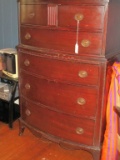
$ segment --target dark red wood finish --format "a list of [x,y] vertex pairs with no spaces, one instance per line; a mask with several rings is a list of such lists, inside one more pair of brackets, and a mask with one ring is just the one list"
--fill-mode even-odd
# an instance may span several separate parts
[[[54,110],[75,116],[86,117],[88,116],[94,119],[95,119],[96,112],[97,106],[98,93],[98,89],[96,88],[92,88],[84,86],[79,85],[79,86],[63,83],[54,82],[53,80],[47,80],[43,78],[39,77],[40,78],[24,73],[26,72],[20,72],[21,76],[20,80],[21,82],[22,91],[21,92],[23,96],[29,99],[31,99],[37,103],[40,103],[53,110]],[[85,99],[85,104],[81,104],[77,103],[80,97]],[[28,86],[29,84],[30,88],[26,89],[27,84]],[[34,87],[33,85],[34,82]],[[47,89],[47,93],[46,91]]]
[[[58,27],[56,31],[55,27],[50,30],[48,27],[46,28],[21,27],[21,35],[22,35],[21,39],[21,43],[26,45],[38,47],[41,46],[41,48],[54,49],[59,51],[63,51],[68,53],[69,54],[75,54],[76,35],[76,32],[74,31],[58,30]],[[81,32],[80,34],[79,32],[79,54],[93,55],[101,55],[102,53],[102,33]],[[90,43],[89,47],[83,47],[81,43],[82,43],[83,40],[89,40],[90,42]],[[28,35],[31,37],[28,39],[26,39],[27,34]],[[54,35],[56,36],[53,36]]]
[[[21,116],[20,121],[20,135],[26,126],[37,135],[43,136],[48,139],[56,142],[63,146],[78,149],[83,149],[92,153],[94,160],[100,160],[100,156],[105,128],[105,119],[106,103],[108,88],[106,91],[106,74],[109,78],[107,70],[112,64],[120,59],[120,30],[119,32],[120,24],[120,19],[118,18],[120,14],[120,4],[119,0],[110,1],[106,0],[28,0],[20,0],[20,42],[18,46],[19,62],[19,77],[20,99]],[[75,45],[78,41],[79,48],[78,53],[75,53]],[[79,21],[81,14],[84,17]]]
[[[46,133],[46,132],[52,135],[60,137],[61,139],[72,140],[75,142],[79,142],[80,143],[89,145],[93,145],[94,126],[94,120],[89,120],[84,118],[80,118],[71,116],[69,116],[66,114],[65,114],[50,110],[45,107],[38,105],[35,104],[28,101],[26,103],[26,100],[22,99],[23,108],[22,113],[22,119],[32,126]],[[84,130],[84,134],[75,133],[78,131],[76,131],[78,127],[82,127]],[[26,115],[26,112],[30,112],[30,115]],[[41,117],[39,122],[38,119],[39,117]]]
[[[19,65],[21,69],[25,70],[30,73],[37,75],[39,71],[39,76],[49,79],[59,81],[76,84],[87,85],[98,85],[99,83],[99,78],[100,64],[93,64],[86,62],[77,62],[76,64],[76,61],[68,61],[68,62],[57,59],[54,59],[42,57],[40,55],[36,54],[35,55],[22,53],[19,55],[19,59],[20,63]],[[83,70],[87,72],[87,76],[85,77],[80,77],[79,73],[83,71]]]
[[[59,13],[57,27],[68,27],[72,29],[72,28],[76,30],[76,25],[75,14],[80,12],[81,13],[85,16],[84,17],[80,24],[79,28],[86,29],[91,30],[89,29],[103,30],[104,15],[102,14],[104,11],[104,6],[84,6],[78,5],[80,6],[74,5],[76,6],[70,5],[52,5],[57,9]],[[21,24],[26,24],[26,23],[30,25],[30,24],[46,26],[48,25],[47,22],[49,20],[47,16],[47,4],[43,4],[41,5],[30,5],[24,6],[26,5],[21,5],[21,11],[22,9],[21,16]],[[69,9],[69,13],[68,11]]]

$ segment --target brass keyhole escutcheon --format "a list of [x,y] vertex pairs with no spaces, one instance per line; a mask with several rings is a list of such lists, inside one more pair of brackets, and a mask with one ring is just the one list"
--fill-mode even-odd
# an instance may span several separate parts
[[26,109],[25,114],[28,116],[32,115],[31,114],[30,110],[28,109]]
[[27,58],[24,62],[24,63],[25,66],[29,66],[30,64],[30,62]]
[[33,12],[28,15],[30,17],[28,18],[33,18],[35,15],[35,13]]
[[81,78],[86,78],[88,75],[87,71],[81,70],[80,72],[79,70],[78,76]]
[[87,102],[86,101],[85,99],[80,97],[80,98],[77,99],[77,104],[82,105],[83,105]]
[[90,46],[91,42],[89,40],[85,39],[81,41],[81,45],[86,48]]
[[82,21],[84,17],[84,15],[80,13],[77,13],[75,16],[75,20],[78,21]]
[[31,35],[28,33],[26,33],[25,38],[27,40],[31,39]]
[[30,88],[30,84],[27,83],[25,86],[25,87],[28,91]]
[[76,128],[76,133],[79,134],[79,135],[84,133],[84,129],[80,127]]

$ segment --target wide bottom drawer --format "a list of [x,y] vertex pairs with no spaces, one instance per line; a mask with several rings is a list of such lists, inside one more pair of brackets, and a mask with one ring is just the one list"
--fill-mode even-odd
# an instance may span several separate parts
[[47,133],[58,137],[61,138],[75,142],[84,144],[89,145],[93,145],[94,129],[94,121],[90,119],[79,118],[71,116],[50,110],[42,106],[36,104],[21,97],[21,116],[24,121],[30,125],[42,131]]

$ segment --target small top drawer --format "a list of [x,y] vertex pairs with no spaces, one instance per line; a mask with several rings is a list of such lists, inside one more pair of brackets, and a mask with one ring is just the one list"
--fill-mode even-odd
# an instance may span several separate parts
[[21,5],[21,17],[20,15],[21,19],[21,24],[33,24],[37,25],[37,24],[45,26],[47,25],[47,6],[45,5]]
[[75,28],[76,30],[77,25],[77,21],[81,21],[80,22],[79,28],[92,29],[101,29],[103,28],[104,16],[104,6],[89,6],[71,5],[66,5],[48,4],[40,4],[38,5],[21,5],[21,24],[32,24],[36,25],[49,26],[64,27]]
[[28,72],[35,74],[40,75],[47,78],[48,79],[52,79],[60,81],[65,81],[65,82],[82,84],[93,85],[98,85],[99,79],[99,65],[95,65],[84,63],[79,63],[63,61],[40,57],[41,56],[27,54],[19,53],[19,68],[21,68],[27,71]]
[[101,29],[103,28],[104,12],[104,6],[79,6],[75,5],[77,6],[69,5],[61,5],[60,7],[59,5],[58,12],[58,22],[59,26],[66,27],[75,27],[76,29],[77,23],[78,20],[80,22],[79,27],[79,28],[92,29]]

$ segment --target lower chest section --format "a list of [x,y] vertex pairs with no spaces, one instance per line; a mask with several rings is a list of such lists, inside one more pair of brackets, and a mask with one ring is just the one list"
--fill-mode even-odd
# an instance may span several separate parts
[[105,74],[106,70],[105,66],[101,63],[91,61],[71,61],[42,56],[39,54],[23,53],[21,52],[19,56],[19,68],[20,79],[19,77],[20,85],[20,95],[21,117],[26,123],[35,128],[45,133],[64,140],[71,141],[75,143],[80,143],[85,145],[94,146],[95,143],[98,144],[100,140],[101,132],[103,126],[101,124],[103,118],[104,102],[104,87]]

